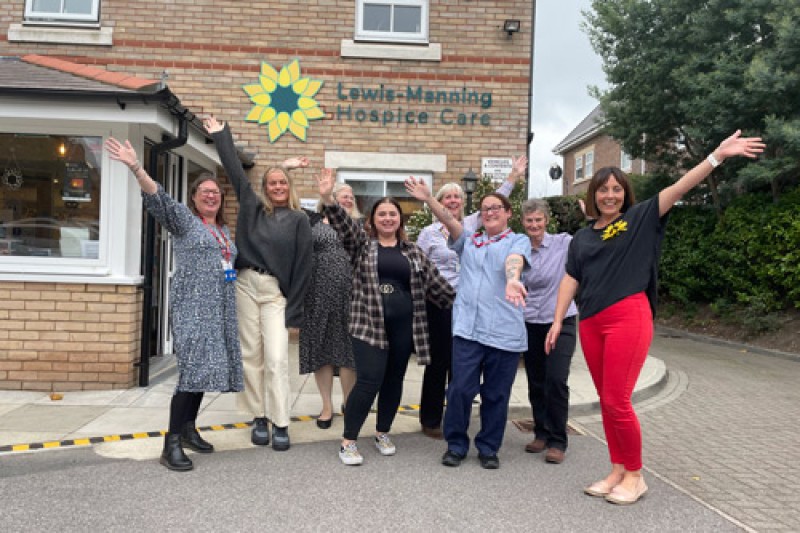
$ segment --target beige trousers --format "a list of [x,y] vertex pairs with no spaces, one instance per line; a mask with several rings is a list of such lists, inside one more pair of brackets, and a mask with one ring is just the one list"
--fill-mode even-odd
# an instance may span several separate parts
[[239,327],[244,375],[244,391],[237,394],[237,407],[255,417],[268,417],[275,426],[286,427],[290,422],[289,354],[289,332],[285,325],[285,314],[286,300],[281,292],[276,278],[247,269],[240,269],[236,285],[237,316]]

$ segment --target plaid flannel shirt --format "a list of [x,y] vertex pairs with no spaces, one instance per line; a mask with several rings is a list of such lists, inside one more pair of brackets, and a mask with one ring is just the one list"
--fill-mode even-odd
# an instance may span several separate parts
[[[364,229],[350,218],[339,205],[329,206],[325,205],[323,212],[342,240],[344,248],[350,256],[354,269],[349,331],[352,336],[378,348],[385,349],[389,347],[384,324],[383,305],[377,270],[378,242],[369,238]],[[400,247],[401,253],[408,259],[411,269],[410,283],[413,306],[413,317],[412,324],[414,348],[419,365],[430,364],[430,352],[425,303],[427,298],[441,308],[451,308],[456,292],[420,249],[413,243],[401,240]]]

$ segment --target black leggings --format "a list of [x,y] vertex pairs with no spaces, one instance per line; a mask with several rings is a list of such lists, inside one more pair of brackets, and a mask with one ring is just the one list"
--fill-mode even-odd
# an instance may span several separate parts
[[189,392],[179,391],[173,395],[170,406],[169,433],[180,433],[185,425],[196,420],[203,397],[204,392]]
[[389,347],[385,349],[378,348],[356,338],[352,340],[357,379],[352,391],[348,397],[345,412],[343,437],[348,440],[356,440],[377,395],[378,397],[376,431],[380,433],[389,432],[401,401],[404,377],[413,345],[412,325],[413,321],[413,303],[409,293],[401,291],[384,296],[384,321]]

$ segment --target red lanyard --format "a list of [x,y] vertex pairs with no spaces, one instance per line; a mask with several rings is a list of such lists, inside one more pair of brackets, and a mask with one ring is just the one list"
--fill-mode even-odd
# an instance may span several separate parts
[[503,239],[508,236],[511,232],[511,228],[508,228],[500,234],[490,237],[487,236],[486,240],[480,241],[476,240],[484,234],[481,232],[476,232],[472,237],[472,242],[476,248],[479,248],[492,243],[497,242]]
[[219,232],[219,236],[214,228],[210,225],[200,216],[201,220],[208,229],[218,243],[220,247],[222,255],[225,261],[230,261],[231,255],[231,251],[230,244],[227,238],[221,228],[215,224]]

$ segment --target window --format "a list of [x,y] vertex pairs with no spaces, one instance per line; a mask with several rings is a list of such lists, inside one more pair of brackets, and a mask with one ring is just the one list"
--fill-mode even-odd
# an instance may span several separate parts
[[98,259],[99,249],[102,138],[98,136],[79,136],[21,133],[0,133],[0,256],[17,256]]
[[355,39],[365,41],[428,43],[428,8],[429,0],[357,0],[356,13],[356,26]]
[[593,150],[584,154],[584,179],[591,179],[594,173],[593,168]]
[[26,22],[50,22],[99,23],[100,0],[26,0],[25,5],[25,18]]
[[584,180],[583,158],[583,154],[575,156],[575,174],[574,181],[577,182]]
[[404,224],[413,212],[422,208],[423,204],[408,194],[405,189],[404,182],[409,176],[424,179],[430,188],[432,184],[432,177],[431,173],[397,172],[342,171],[338,171],[337,181],[346,183],[352,187],[358,208],[367,217],[375,201],[385,196],[392,196],[400,203],[403,214]]
[[620,163],[620,167],[623,171],[630,172],[632,169],[632,157],[623,150],[621,152]]

